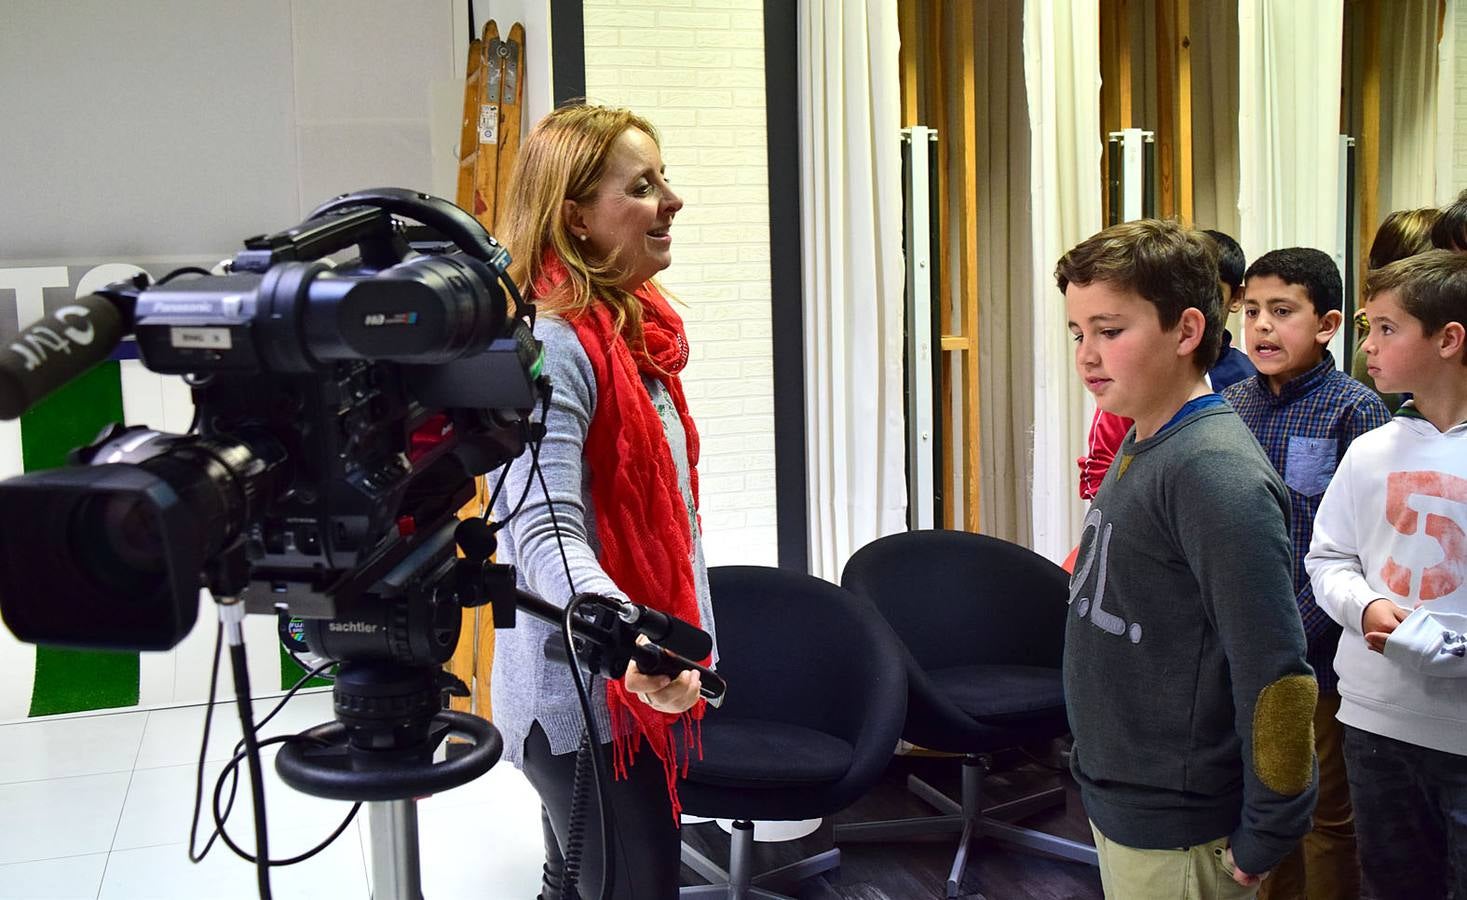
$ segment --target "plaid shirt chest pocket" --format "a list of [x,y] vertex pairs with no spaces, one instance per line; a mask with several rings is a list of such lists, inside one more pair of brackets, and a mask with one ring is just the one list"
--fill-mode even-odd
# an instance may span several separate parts
[[1289,488],[1307,497],[1315,497],[1324,493],[1335,471],[1338,460],[1338,443],[1336,439],[1291,436],[1288,440],[1283,478]]

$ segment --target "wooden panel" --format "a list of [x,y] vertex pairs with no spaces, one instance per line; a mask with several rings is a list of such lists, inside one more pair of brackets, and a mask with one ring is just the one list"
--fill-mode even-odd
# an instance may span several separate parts
[[1155,36],[1157,77],[1156,82],[1157,104],[1156,145],[1157,175],[1157,214],[1164,219],[1177,215],[1175,168],[1178,118],[1177,112],[1176,67],[1174,16],[1174,0],[1156,0]]
[[1129,8],[1130,0],[1115,0],[1114,6],[1116,19],[1118,60],[1117,67],[1119,75],[1120,129],[1134,127],[1133,105],[1131,42],[1129,27]]
[[[923,5],[928,14],[925,24],[924,43],[928,56],[926,108],[929,114],[929,125],[938,132],[937,164],[932,174],[936,181],[938,202],[938,298],[940,335],[953,333],[951,263],[948,240],[950,221],[948,178],[950,149],[956,136],[952,131],[945,86],[949,76],[944,36],[951,36],[953,14],[945,0],[934,0]],[[955,528],[955,493],[952,489],[956,460],[961,452],[961,444],[956,435],[952,415],[954,385],[948,360],[942,360],[937,396],[942,411],[941,444],[941,470],[943,505],[940,521],[944,527]],[[959,7],[974,1],[960,0]]]
[[[978,165],[975,136],[978,130],[975,59],[976,34],[973,3],[959,2],[956,32],[958,115],[962,147],[960,191],[959,279],[962,333],[971,348],[976,348],[979,323],[978,266]],[[964,525],[971,532],[979,528],[981,430],[979,426],[980,406],[978,353],[971,351],[963,357],[961,399],[964,432],[963,451]]]
[[[1107,185],[1109,175],[1109,149],[1108,134],[1121,129],[1120,78],[1120,37],[1125,34],[1124,22],[1119,18],[1117,10],[1120,0],[1099,0],[1101,88],[1100,92],[1101,144],[1101,185]],[[1110,222],[1109,191],[1102,188],[1102,223]]]
[[917,57],[917,50],[920,32],[917,0],[900,0],[898,9],[899,21],[899,71],[901,102],[901,124],[903,128],[920,124],[918,100],[920,79]]
[[1178,213],[1183,222],[1194,224],[1193,121],[1193,110],[1189,0],[1173,0],[1175,7],[1175,16],[1177,43],[1177,63],[1176,67],[1178,107],[1178,166],[1177,171]]

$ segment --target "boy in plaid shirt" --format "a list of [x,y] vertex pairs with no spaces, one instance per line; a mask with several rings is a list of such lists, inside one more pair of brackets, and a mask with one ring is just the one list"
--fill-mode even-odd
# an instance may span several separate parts
[[1312,586],[1304,567],[1317,510],[1338,463],[1355,437],[1387,423],[1391,414],[1377,395],[1338,369],[1326,346],[1342,324],[1342,286],[1339,272],[1330,256],[1312,248],[1289,248],[1264,254],[1247,269],[1243,305],[1245,346],[1258,374],[1228,387],[1221,393],[1252,431],[1289,489],[1296,598],[1308,644],[1307,659],[1316,674],[1320,689],[1314,724],[1320,781],[1313,828],[1295,852],[1281,863],[1262,887],[1260,898],[1330,898],[1358,896],[1359,886],[1353,818],[1343,756],[1341,727],[1336,718],[1340,703],[1333,661],[1342,630],[1315,602]]

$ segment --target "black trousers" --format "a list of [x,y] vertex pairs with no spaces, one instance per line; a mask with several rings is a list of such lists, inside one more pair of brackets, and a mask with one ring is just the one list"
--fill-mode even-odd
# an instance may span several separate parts
[[1407,743],[1345,725],[1344,730],[1344,753],[1355,817],[1357,844],[1366,882],[1379,900],[1467,900],[1467,757]]
[[[614,818],[611,828],[615,886],[612,896],[620,900],[676,900],[680,876],[680,831],[672,816],[661,761],[644,746],[636,755],[626,780],[614,780],[608,766],[603,767]],[[552,755],[543,729],[536,722],[525,744],[523,771],[540,796],[546,856],[541,900],[599,900],[604,870],[599,822],[599,801],[588,771],[578,898],[564,895],[561,889],[577,754]]]

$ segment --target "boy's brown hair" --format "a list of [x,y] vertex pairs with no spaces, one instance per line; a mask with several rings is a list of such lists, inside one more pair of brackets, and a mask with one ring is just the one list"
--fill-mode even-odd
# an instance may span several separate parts
[[[1385,291],[1396,291],[1401,305],[1406,312],[1420,321],[1427,336],[1435,334],[1449,323],[1456,322],[1467,326],[1467,253],[1432,249],[1371,271],[1367,274],[1364,286],[1366,301]],[[1467,353],[1462,360],[1467,365]]]
[[1432,248],[1432,228],[1441,217],[1441,210],[1431,207],[1414,209],[1393,211],[1385,219],[1377,231],[1369,251],[1368,268],[1373,270]]
[[1216,242],[1203,233],[1172,220],[1142,219],[1111,226],[1079,243],[1059,260],[1054,274],[1061,293],[1071,284],[1083,286],[1098,282],[1136,293],[1155,306],[1162,329],[1175,328],[1186,308],[1198,308],[1206,322],[1202,339],[1193,355],[1196,363],[1204,373],[1214,365],[1221,350],[1223,306],[1218,277],[1218,251]]

